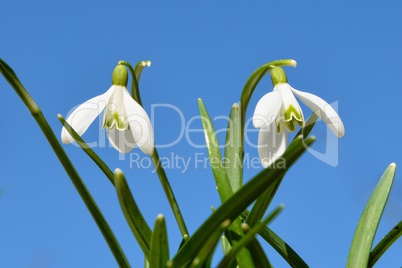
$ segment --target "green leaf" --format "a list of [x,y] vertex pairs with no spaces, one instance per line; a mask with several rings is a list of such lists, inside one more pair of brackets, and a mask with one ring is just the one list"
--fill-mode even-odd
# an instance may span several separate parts
[[230,220],[226,220],[217,228],[214,231],[204,244],[192,262],[190,266],[192,268],[210,267],[210,263],[208,266],[208,262],[210,262],[211,258],[216,247],[219,241],[221,235],[224,231],[224,230],[228,228],[230,224]]
[[87,144],[76,132],[60,114],[58,114],[58,118],[59,120],[76,142],[84,151],[95,163],[101,170],[106,176],[113,185],[114,185],[114,174],[106,164]]
[[368,267],[373,267],[374,265],[378,260],[385,252],[402,234],[402,221],[400,221],[386,236],[382,239],[372,251],[370,254]]
[[269,260],[263,249],[260,244],[256,238],[254,238],[248,245],[248,247],[252,255],[255,266],[256,267],[272,268],[273,267],[269,261]]
[[232,188],[229,181],[226,171],[222,164],[222,158],[218,142],[214,128],[210,117],[201,99],[198,99],[199,108],[202,120],[208,152],[210,160],[210,164],[215,180],[216,184],[222,203],[229,199],[233,194]]
[[259,197],[253,206],[245,222],[251,226],[254,226],[257,222],[261,220],[267,210],[275,195],[280,185],[285,174],[283,174],[274,184],[269,186],[265,192]]
[[239,251],[244,247],[245,247],[254,240],[255,240],[255,235],[261,231],[265,226],[270,219],[266,217],[262,222],[258,222],[254,227],[250,229],[246,223],[243,223],[244,226],[243,229],[247,228],[248,229],[249,229],[245,235],[244,236],[237,244],[233,246],[230,252],[223,258],[218,267],[223,268],[228,267],[231,262]]
[[225,167],[228,178],[232,188],[232,192],[236,192],[242,185],[242,165],[241,158],[242,160],[241,141],[241,130],[240,113],[238,104],[234,104],[232,107],[229,119],[226,138],[225,155],[223,165]]
[[[267,227],[259,232],[260,236],[276,250],[292,267],[297,267],[304,268],[308,266],[298,254],[285,242],[277,235],[271,230]],[[281,206],[278,206],[278,208],[268,215],[267,217],[268,225],[272,221],[281,210]],[[247,219],[249,213],[246,209],[242,214],[241,217],[244,221]]]
[[[222,163],[222,159],[215,131],[211,120],[201,99],[198,99],[199,107],[203,125],[204,129],[205,137],[209,155],[211,168],[214,176],[218,192],[220,196],[222,203],[229,199],[233,194],[232,187],[231,185],[225,169]],[[240,268],[246,267],[248,268],[252,268],[253,263],[250,254],[246,248],[240,251],[237,257],[238,264]],[[241,223],[240,219],[234,219],[233,223],[230,227],[230,230],[233,231],[233,237],[229,237],[229,239],[232,244],[236,244],[238,239],[243,236],[243,232],[241,228]]]
[[[267,223],[268,226],[279,214],[284,208],[284,204],[280,204],[280,205],[270,213],[269,214],[267,217],[269,220]],[[241,218],[245,221],[249,216],[250,212],[247,210],[246,210],[241,214]]]
[[314,142],[314,137],[311,137],[303,141],[301,137],[295,139],[296,144],[290,151],[289,149],[284,153],[283,158],[286,162],[286,168],[282,169],[275,165],[273,165],[274,169],[265,169],[258,174],[240,189],[228,200],[219,207],[197,230],[194,234],[178,252],[171,261],[175,267],[180,267],[184,266],[193,260],[199,250],[206,241],[209,236],[217,229],[222,222],[228,219],[233,221],[235,219],[257,198],[263,193],[265,189],[277,181],[278,178],[284,174],[302,154],[306,150],[306,146],[310,146]]
[[[262,219],[274,197],[286,173],[285,171],[278,179],[275,184],[272,185],[268,187],[267,188],[263,194],[258,198],[256,202],[252,208],[250,213],[249,216],[246,221],[250,226],[254,226],[258,221]],[[287,150],[291,150],[295,146],[297,142],[296,141],[297,137],[304,137],[308,135],[309,131],[307,131],[302,135],[296,136],[294,140],[290,143]],[[272,168],[273,163],[269,168],[268,169]]]
[[396,170],[396,166],[393,162],[385,171],[367,203],[361,216],[354,235],[347,262],[347,268],[366,268],[368,265],[370,252],[377,229],[390,192]]
[[120,267],[131,267],[126,257],[117,240],[95,201],[82,180],[71,161],[63,149],[46,119],[43,115],[40,109],[24,87],[13,70],[8,65],[8,64],[0,58],[0,71],[24,103],[41,129],[46,138],[59,160],[69,177],[86,206],[97,225],[108,245],[117,262]]
[[295,138],[300,135],[303,135],[303,138],[306,138],[310,133],[314,127],[319,117],[318,117],[316,113],[312,113],[308,119],[305,123],[304,127],[299,130],[295,137]]
[[116,169],[114,174],[115,186],[118,198],[122,211],[131,230],[142,250],[146,258],[149,260],[150,256],[150,247],[152,233],[150,228],[146,222],[132,195],[131,191],[126,181],[123,173],[120,169]]
[[152,234],[150,252],[150,257],[149,261],[150,267],[155,268],[166,268],[169,258],[169,247],[168,243],[166,225],[164,216],[161,214],[159,214],[156,220]]
[[179,250],[189,239],[189,235],[185,234],[187,235],[184,235],[182,240],[179,246]]
[[288,263],[291,267],[304,268],[305,268],[309,267],[299,255],[284,241],[276,234],[270,229],[266,226],[261,232],[259,232],[260,236],[274,248]]
[[223,236],[222,234],[221,238],[221,242],[222,248],[224,255],[226,255],[230,252],[231,248],[232,248],[230,243],[224,234]]

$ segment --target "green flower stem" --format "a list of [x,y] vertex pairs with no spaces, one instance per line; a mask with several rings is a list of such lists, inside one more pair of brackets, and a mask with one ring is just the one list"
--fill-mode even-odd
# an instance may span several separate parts
[[27,107],[44,134],[49,143],[57,156],[88,209],[100,230],[120,267],[131,267],[117,240],[100,210],[72,163],[63,149],[40,109],[19,80],[17,76],[11,68],[0,58],[0,71]]
[[74,139],[76,142],[84,151],[95,163],[101,170],[106,176],[113,185],[114,185],[114,174],[106,164],[89,146],[76,132],[67,122],[60,114],[58,114],[58,118],[60,122],[61,122],[68,132]]
[[[155,147],[152,157],[151,157],[157,173],[168,200],[173,212],[181,232],[182,236],[188,235],[188,231],[183,218],[177,202],[165,172],[161,164],[160,158],[156,148]],[[119,61],[118,64],[127,66],[130,71],[132,78],[132,86],[131,88],[132,92],[132,96],[135,101],[142,106],[142,102],[140,96],[139,86],[138,82],[140,78],[143,68],[150,65],[150,61],[140,61],[136,66],[135,71],[130,63],[123,61]]]
[[165,172],[162,166],[159,155],[156,149],[156,147],[152,156],[152,160],[159,178],[166,195],[175,217],[180,230],[183,237],[186,235],[188,235],[188,231],[183,218],[179,207],[171,187]]
[[[141,72],[137,73],[139,74],[137,75],[131,64],[125,61],[119,61],[118,63],[119,65],[123,65],[127,67],[129,69],[132,79],[131,90],[132,88],[131,94],[133,99],[137,101],[137,103],[143,106],[142,103],[140,95],[139,86],[139,78],[141,74]],[[140,62],[136,65],[138,66],[141,62]]]
[[382,239],[372,251],[370,254],[369,262],[368,267],[373,267],[374,265],[378,260],[385,252],[402,234],[402,221],[400,221],[386,236]]

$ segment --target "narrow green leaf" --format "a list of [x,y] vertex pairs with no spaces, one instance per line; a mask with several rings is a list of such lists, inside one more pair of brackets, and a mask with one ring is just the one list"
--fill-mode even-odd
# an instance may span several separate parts
[[208,152],[210,160],[210,164],[215,180],[216,184],[220,197],[222,203],[229,199],[233,194],[232,188],[229,181],[226,171],[222,164],[222,158],[218,142],[212,121],[201,99],[198,99],[199,108],[202,120]]
[[[292,267],[299,267],[304,268],[308,266],[298,254],[285,242],[277,235],[271,230],[267,227],[259,232],[260,236],[276,250]],[[249,213],[246,209],[242,214],[241,217],[244,221],[247,219]],[[269,218],[268,223],[274,218],[276,213],[275,211],[270,214],[266,217]],[[279,206],[276,210],[280,210]]]
[[222,235],[221,238],[221,242],[222,248],[224,255],[227,255],[230,251],[232,247],[231,246],[231,245],[225,235]]
[[149,264],[149,262],[145,255],[144,256],[144,268],[151,268]]
[[[260,244],[256,237],[254,237],[254,238],[247,246],[247,247],[252,253],[252,257],[256,268],[257,267],[263,267],[272,268],[272,266],[268,259],[268,257],[263,249]],[[246,233],[250,230],[250,226],[246,224],[244,224],[245,229],[245,233]],[[268,219],[269,215],[267,218],[267,225],[271,219]]]
[[0,71],[21,99],[31,113],[33,117],[44,134],[46,138],[59,160],[79,194],[86,206],[101,232],[117,262],[120,267],[131,267],[115,236],[92,196],[88,190],[75,168],[56,137],[54,133],[40,109],[24,87],[13,70],[8,65],[8,64],[0,58]]
[[132,195],[131,191],[126,181],[123,173],[120,169],[116,169],[114,175],[115,186],[118,198],[122,211],[131,230],[142,250],[146,258],[149,260],[150,256],[150,251],[151,237],[152,233],[150,228],[146,222]]
[[169,259],[169,247],[168,243],[166,225],[164,216],[161,214],[159,214],[156,220],[153,232],[152,233],[150,252],[150,260],[149,258],[150,267],[155,268],[165,268]]
[[[225,169],[222,163],[222,159],[220,151],[219,146],[213,124],[205,107],[201,99],[199,99],[198,102],[203,125],[208,152],[210,160],[210,164],[215,180],[218,192],[220,196],[222,204],[233,195],[232,187],[231,185]],[[239,268],[252,268],[253,266],[251,255],[245,247],[239,253],[237,257]],[[240,219],[235,219],[230,227],[230,230],[233,231],[233,237],[229,237],[232,244],[236,244],[238,239],[243,236],[243,232],[241,228],[241,223]]]
[[369,262],[368,267],[373,267],[374,265],[378,260],[385,252],[402,234],[402,221],[400,221],[386,236],[382,239],[372,251],[370,254]]
[[366,268],[368,265],[370,252],[377,229],[390,192],[396,170],[396,166],[393,162],[386,170],[379,181],[365,207],[356,229],[352,242],[347,262],[347,268]]
[[184,235],[182,240],[179,246],[179,250],[189,239],[189,237],[186,233],[186,235]]
[[280,169],[277,165],[273,165],[274,169],[265,169],[258,174],[240,189],[226,202],[221,205],[197,230],[194,234],[172,259],[172,262],[175,267],[181,267],[186,265],[195,257],[197,253],[211,233],[226,219],[233,220],[240,216],[243,211],[263,193],[266,188],[275,183],[278,178],[284,174],[302,154],[306,150],[306,146],[310,146],[313,142],[315,138],[311,137],[304,141],[303,142],[300,136],[295,140],[296,144],[291,150],[287,149],[283,156],[286,162],[286,168]]
[[224,159],[222,163],[226,170],[227,175],[232,188],[232,191],[235,192],[242,186],[242,165],[241,158],[242,160],[241,141],[241,127],[239,106],[236,102],[232,107],[229,119],[226,138],[225,155]]
[[273,267],[269,261],[268,257],[265,253],[263,249],[260,244],[256,238],[254,238],[248,245],[250,252],[252,252],[253,261],[254,261],[256,267],[272,268]]
[[192,268],[211,267],[208,264],[218,243],[222,233],[224,232],[224,230],[228,228],[230,224],[230,220],[226,220],[217,228],[214,231],[209,237],[192,262],[190,266]]
[[300,135],[303,135],[303,138],[307,138],[307,137],[310,133],[314,127],[319,117],[318,117],[316,113],[312,113],[305,123],[304,127],[299,130],[295,137],[295,138]]
[[[277,206],[273,211],[269,213],[267,217],[270,220],[267,223],[268,226],[279,214],[284,208],[284,204],[281,204]],[[245,221],[249,216],[250,212],[247,210],[246,210],[241,214],[241,218]]]
[[106,176],[113,185],[114,185],[114,174],[106,164],[87,144],[76,132],[60,114],[58,114],[58,118],[59,120],[76,142],[84,151],[95,163],[101,170]]
[[[250,226],[254,226],[259,220],[261,220],[264,215],[269,207],[286,173],[285,171],[278,179],[275,184],[272,185],[268,187],[267,188],[263,194],[258,198],[256,202],[253,206],[249,215],[249,216],[246,221]],[[296,136],[293,140],[289,145],[287,150],[291,150],[295,146],[297,142],[295,142],[298,137],[303,137],[305,138],[311,130],[313,128],[310,128],[301,135]],[[272,167],[268,167],[269,170]]]
[[229,253],[223,258],[218,267],[223,268],[227,267],[234,258],[239,251],[244,247],[245,247],[254,240],[255,240],[255,235],[261,231],[265,226],[270,219],[266,217],[262,222],[258,222],[254,227],[250,229],[246,223],[243,223],[244,226],[243,229],[247,229],[247,231],[243,238],[235,245],[234,245]]
[[308,268],[309,267],[299,255],[284,241],[270,229],[266,226],[261,232],[259,232],[260,236],[274,248],[284,259],[292,267],[304,268]]
[[250,212],[247,219],[246,218],[246,223],[250,225],[250,226],[254,226],[258,221],[260,221],[266,212],[276,193],[280,185],[285,174],[283,174],[274,184],[269,186],[265,192],[257,199]]

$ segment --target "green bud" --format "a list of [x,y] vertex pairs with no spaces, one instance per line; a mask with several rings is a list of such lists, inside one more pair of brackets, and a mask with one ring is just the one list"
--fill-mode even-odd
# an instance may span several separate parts
[[112,84],[114,85],[123,86],[127,86],[128,78],[128,73],[126,67],[122,65],[117,65],[114,70],[112,76]]
[[281,83],[287,83],[287,79],[286,75],[284,71],[281,67],[274,67],[271,71],[270,73],[272,82],[274,86]]

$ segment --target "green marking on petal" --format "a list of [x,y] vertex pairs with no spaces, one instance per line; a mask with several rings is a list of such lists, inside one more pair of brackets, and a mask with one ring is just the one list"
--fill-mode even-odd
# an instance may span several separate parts
[[281,133],[282,129],[281,122],[277,122],[276,126],[276,130],[278,134]]
[[128,128],[128,124],[125,122],[125,118],[124,116],[120,116],[117,112],[115,112],[105,118],[105,120],[103,126],[109,129],[113,129],[115,127],[119,130],[123,131],[127,129]]
[[296,129],[295,120],[291,120],[286,122],[285,123],[286,128],[290,131],[288,132],[294,132]]
[[285,112],[285,121],[289,121],[293,118],[298,121],[303,121],[302,115],[301,114],[293,105],[289,105],[287,108],[287,110]]
[[296,129],[296,122],[300,127],[304,126],[304,119],[302,115],[293,105],[289,105],[286,110],[284,114],[284,123],[287,129],[291,132],[295,131]]

